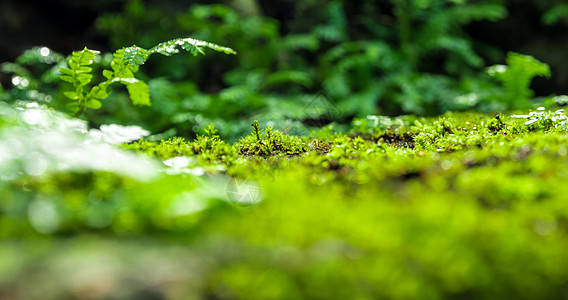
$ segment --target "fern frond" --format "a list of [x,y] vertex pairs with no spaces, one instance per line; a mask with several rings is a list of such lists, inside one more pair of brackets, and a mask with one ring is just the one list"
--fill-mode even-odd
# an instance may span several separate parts
[[82,51],[74,51],[71,57],[68,62],[69,68],[59,68],[59,70],[63,75],[60,76],[60,79],[72,83],[77,87],[85,86],[85,85],[89,84],[93,76],[90,72],[92,71],[91,65],[94,63],[94,59],[100,52],[95,50],[91,50],[85,47]]
[[59,68],[60,73],[61,71],[60,79],[73,84],[75,91],[70,91],[64,92],[64,95],[70,99],[77,101],[71,104],[72,109],[76,110],[76,118],[88,107],[93,108],[101,107],[97,99],[89,99],[88,96],[90,94],[89,87],[93,77],[91,64],[92,66],[95,58],[100,52],[95,50],[91,50],[86,47],[80,51],[74,51],[68,62],[69,68]]
[[145,63],[151,53],[147,50],[143,48],[133,45],[134,46],[124,48],[117,51],[117,55],[118,53],[122,54],[122,59],[124,62],[124,66],[128,65],[136,67]]
[[173,54],[178,46],[187,51],[195,55],[199,53],[204,54],[203,47],[227,54],[236,54],[236,51],[230,48],[221,46],[216,44],[203,41],[191,38],[180,38],[161,43],[149,50],[150,53],[159,53],[165,55],[169,55]]
[[122,49],[123,53],[122,57],[124,64],[129,66],[138,67],[146,62],[146,61],[151,54],[158,53],[166,56],[170,56],[179,52],[179,47],[195,56],[199,54],[205,54],[204,48],[208,48],[220,52],[227,54],[236,54],[236,51],[230,48],[207,42],[191,38],[179,38],[161,43],[148,50],[137,46],[136,45]]

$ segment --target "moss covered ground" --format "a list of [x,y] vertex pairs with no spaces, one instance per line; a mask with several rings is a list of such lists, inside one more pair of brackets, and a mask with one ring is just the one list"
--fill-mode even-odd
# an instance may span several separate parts
[[[157,299],[568,299],[568,184],[568,144],[564,111],[537,110],[526,115],[501,114],[451,113],[432,118],[371,116],[353,121],[350,127],[338,134],[330,125],[305,138],[288,135],[254,122],[250,134],[234,144],[225,143],[212,126],[194,140],[139,141],[119,146],[131,153],[137,152],[165,164],[158,177],[141,180],[109,171],[65,172],[14,179],[0,186],[5,197],[0,218],[4,242],[0,249],[0,277],[0,296],[94,299],[109,299],[110,295],[123,299]],[[57,226],[48,218],[34,216],[35,212],[56,214]],[[58,281],[44,280],[55,275]]]

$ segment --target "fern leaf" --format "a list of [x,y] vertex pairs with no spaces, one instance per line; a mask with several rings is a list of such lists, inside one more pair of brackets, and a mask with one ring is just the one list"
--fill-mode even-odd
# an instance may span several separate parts
[[71,69],[67,68],[59,68],[59,70],[62,74],[70,76],[74,75],[74,73]]
[[[80,98],[83,93],[82,88],[90,83],[93,77],[90,73],[93,70],[90,66],[94,63],[94,59],[100,52],[95,50],[91,50],[85,47],[82,51],[74,51],[68,62],[69,68],[59,68],[59,71],[63,74],[59,76],[61,80],[71,83],[76,87],[75,96],[67,98],[74,100]],[[68,95],[72,95],[69,92]]]
[[93,64],[94,60],[94,59],[100,52],[95,50],[91,50],[86,47],[83,50],[79,51],[74,51],[70,60],[69,61],[69,65],[72,70],[76,70],[82,66],[88,66]]
[[136,68],[145,63],[148,58],[151,54],[158,53],[166,56],[170,56],[179,52],[178,47],[194,55],[205,54],[204,48],[208,48],[220,52],[227,54],[236,54],[236,51],[230,48],[221,46],[216,44],[190,38],[179,38],[164,42],[159,44],[148,50],[135,45],[121,49],[117,53],[122,59],[125,66],[130,66]]
[[227,54],[236,54],[236,51],[230,48],[221,46],[216,44],[203,41],[191,38],[180,38],[161,43],[149,50],[149,53],[159,53],[165,55],[170,55],[177,52],[177,48],[178,46],[187,51],[195,55],[198,53],[204,54],[203,48],[208,48],[220,52]]
[[144,82],[140,80],[133,78],[114,78],[111,82],[118,82],[126,86],[130,96],[132,103],[137,106],[150,106],[151,104],[150,99],[150,95],[148,85]]
[[72,100],[77,100],[79,97],[76,92],[72,91],[66,91],[62,93],[68,98]]
[[125,66],[128,65],[136,67],[142,64],[144,64],[150,54],[149,51],[143,48],[134,45],[130,47],[123,48],[122,54],[122,58]]
[[120,49],[114,53],[113,58],[111,65],[112,73],[110,72],[103,73],[104,76],[109,79],[114,77],[123,78],[134,78],[134,73],[138,71],[139,68],[137,64],[135,59],[131,60],[134,56],[126,55],[126,49]]

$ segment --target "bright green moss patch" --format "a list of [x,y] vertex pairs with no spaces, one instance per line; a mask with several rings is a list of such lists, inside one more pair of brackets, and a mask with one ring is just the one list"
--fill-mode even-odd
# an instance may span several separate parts
[[[208,163],[215,163],[226,167],[221,169],[244,178],[260,175],[251,171],[266,165],[278,165],[277,171],[287,170],[294,166],[310,167],[315,174],[333,170],[334,176],[356,173],[358,178],[370,177],[368,168],[381,169],[386,174],[375,174],[380,178],[393,173],[407,174],[407,170],[419,168],[416,172],[430,172],[432,168],[446,170],[451,168],[452,160],[458,160],[461,169],[475,168],[493,161],[496,169],[501,162],[526,160],[533,154],[543,155],[542,148],[548,153],[555,149],[557,153],[563,153],[566,136],[561,121],[552,118],[561,115],[562,111],[554,113],[544,113],[540,119],[530,124],[522,117],[465,113],[450,113],[438,118],[422,118],[406,117],[393,119],[373,116],[354,121],[351,131],[345,133],[327,134],[325,138],[315,139],[287,135],[268,127],[260,129],[258,122],[254,122],[250,134],[232,145],[222,142],[213,126],[206,130],[207,134],[190,141],[176,138],[160,142],[139,141],[123,147],[151,154],[163,160],[181,156],[196,157],[193,168]],[[231,172],[241,168],[249,171]]]

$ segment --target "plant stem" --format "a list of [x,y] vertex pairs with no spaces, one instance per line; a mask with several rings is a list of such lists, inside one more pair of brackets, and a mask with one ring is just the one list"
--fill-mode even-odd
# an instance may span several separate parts
[[81,98],[78,102],[78,108],[74,116],[75,118],[79,118],[83,112],[84,112],[86,108],[85,101],[84,102]]

